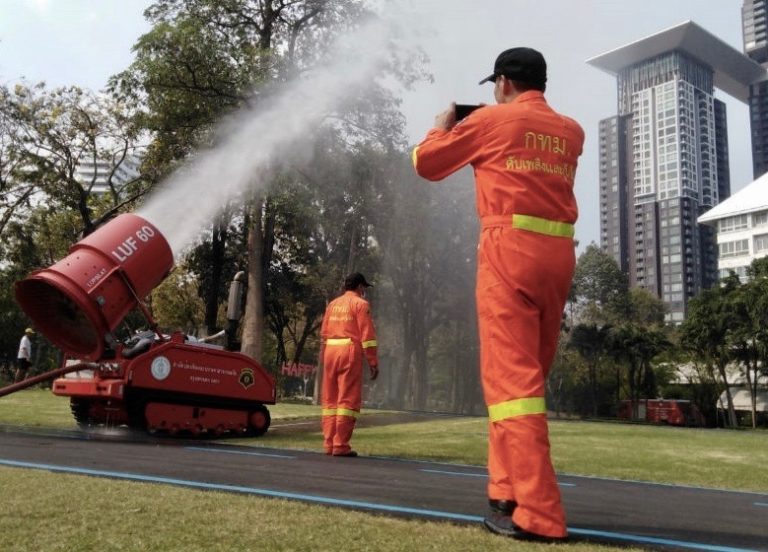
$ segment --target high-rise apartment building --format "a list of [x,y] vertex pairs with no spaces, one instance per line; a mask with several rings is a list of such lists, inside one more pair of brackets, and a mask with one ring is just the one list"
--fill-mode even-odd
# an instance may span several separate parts
[[590,64],[617,77],[618,114],[600,122],[600,171],[601,247],[612,256],[628,275],[631,286],[645,288],[662,299],[667,308],[667,322],[680,323],[685,319],[688,300],[717,281],[717,251],[712,228],[696,224],[697,217],[730,194],[725,104],[714,97],[716,87],[746,102],[750,86],[764,71],[759,65],[692,22],[688,22],[588,60]]
[[[755,179],[768,171],[768,80],[762,79],[750,85],[749,96],[751,138],[753,163],[753,174]],[[742,18],[744,49],[744,53],[757,63],[764,67],[768,67],[768,0],[744,0],[742,7]]]
[[748,55],[751,59],[761,64],[768,62],[768,0],[744,0],[742,7],[742,17],[744,48],[744,53]]

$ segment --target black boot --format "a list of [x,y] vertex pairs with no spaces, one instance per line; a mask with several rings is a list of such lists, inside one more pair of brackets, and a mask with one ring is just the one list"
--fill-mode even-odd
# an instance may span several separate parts
[[514,500],[493,499],[489,499],[489,505],[492,512],[508,516],[511,516],[517,504]]

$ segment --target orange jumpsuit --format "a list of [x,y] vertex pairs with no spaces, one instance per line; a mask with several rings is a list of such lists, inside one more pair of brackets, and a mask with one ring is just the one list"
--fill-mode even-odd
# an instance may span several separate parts
[[548,537],[566,537],[564,512],[551,459],[546,418],[545,382],[556,351],[562,314],[572,280],[575,263],[573,224],[578,216],[573,187],[578,157],[582,152],[584,132],[576,122],[551,110],[540,91],[525,91],[510,103],[481,107],[449,131],[433,128],[413,152],[413,162],[418,174],[430,180],[439,180],[470,163],[475,172],[477,208],[482,227],[479,240],[476,292],[481,352],[480,364],[484,396],[489,412],[488,498],[517,502],[511,521],[524,530]]
[[349,443],[361,407],[362,389],[362,361],[364,354],[369,365],[373,367],[378,365],[376,336],[370,312],[369,303],[354,291],[348,291],[329,303],[324,316],[321,329],[323,353],[322,420],[325,453],[337,455],[348,453],[351,449]]

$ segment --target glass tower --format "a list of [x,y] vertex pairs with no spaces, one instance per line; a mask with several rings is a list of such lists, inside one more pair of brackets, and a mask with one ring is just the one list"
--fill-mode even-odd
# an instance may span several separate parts
[[713,68],[680,51],[669,51],[624,67],[617,72],[618,96],[618,115],[600,122],[601,247],[628,273],[631,286],[644,288],[661,298],[667,307],[666,322],[679,323],[685,319],[688,300],[717,281],[717,254],[712,230],[696,223],[696,218],[729,194],[725,105],[714,97]]
[[[763,80],[750,85],[749,104],[750,109],[751,133],[754,179],[768,171],[768,81]],[[764,67],[768,67],[768,0],[744,0],[742,7],[742,16],[744,52],[750,58]]]

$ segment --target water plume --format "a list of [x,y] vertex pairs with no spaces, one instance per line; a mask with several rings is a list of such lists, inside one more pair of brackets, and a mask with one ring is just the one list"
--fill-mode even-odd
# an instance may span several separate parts
[[351,33],[339,38],[327,57],[329,61],[281,88],[278,94],[254,108],[240,111],[217,129],[217,147],[197,153],[196,157],[163,182],[137,213],[158,227],[169,243],[176,257],[199,236],[201,230],[228,202],[241,195],[245,197],[266,184],[269,169],[273,164],[289,161],[293,155],[305,158],[313,130],[352,94],[358,94],[380,74],[385,62],[394,25],[384,19],[372,18]]

